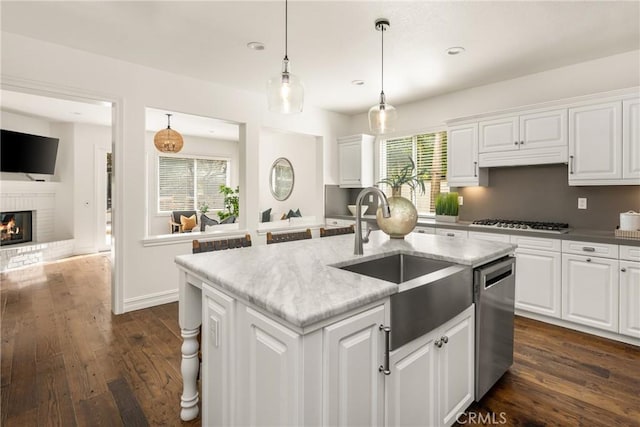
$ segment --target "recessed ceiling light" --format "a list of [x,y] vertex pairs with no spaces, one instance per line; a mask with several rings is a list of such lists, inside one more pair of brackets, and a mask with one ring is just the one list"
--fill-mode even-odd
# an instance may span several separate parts
[[464,47],[456,46],[458,47],[451,47],[445,50],[448,55],[452,55],[452,56],[460,54],[466,51]]
[[247,47],[250,49],[254,50],[261,51],[265,49],[265,45],[261,42],[259,42],[253,41],[255,42],[251,42],[247,43]]
[[353,85],[360,86],[364,85],[364,81],[362,80],[352,80],[351,82]]

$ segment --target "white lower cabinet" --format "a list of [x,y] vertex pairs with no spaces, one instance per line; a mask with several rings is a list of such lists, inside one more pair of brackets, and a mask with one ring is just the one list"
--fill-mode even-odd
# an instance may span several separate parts
[[562,319],[613,332],[618,333],[619,282],[618,260],[580,255],[562,253]]
[[453,238],[467,238],[469,233],[465,230],[454,229],[442,228],[436,228],[436,230],[435,234],[438,235]]
[[515,304],[516,308],[557,318],[561,317],[561,253],[543,250],[524,248],[519,247],[516,251],[516,277]]
[[323,390],[324,424],[334,426],[383,426],[383,406],[384,376],[378,369],[384,352],[384,335],[379,328],[385,321],[385,306],[381,305],[324,328],[324,385]]
[[387,411],[386,426],[449,426],[453,424],[460,413],[464,412],[474,399],[474,305],[466,310],[437,329],[394,350],[390,355],[390,375],[386,376],[386,405]]
[[640,262],[620,260],[620,292],[619,333],[637,338],[640,338]]

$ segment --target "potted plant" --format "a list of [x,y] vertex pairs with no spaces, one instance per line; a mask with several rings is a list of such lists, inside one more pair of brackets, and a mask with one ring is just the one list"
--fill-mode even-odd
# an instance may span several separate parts
[[236,187],[235,190],[223,184],[219,188],[219,192],[224,195],[224,209],[217,213],[221,221],[229,217],[234,216],[236,219],[239,215],[239,187]]
[[392,238],[402,238],[413,230],[417,224],[418,216],[417,210],[411,201],[401,196],[402,187],[405,185],[409,186],[413,191],[419,191],[422,195],[425,191],[424,178],[426,171],[419,171],[416,166],[414,161],[408,156],[408,163],[402,167],[395,173],[379,181],[378,184],[382,183],[390,186],[392,190],[392,196],[387,198],[388,200],[391,213],[390,217],[384,219],[380,208],[376,214],[376,219],[379,227]]
[[458,202],[458,192],[451,192],[449,193],[441,193],[437,195],[435,208],[436,216],[436,221],[447,222],[457,222],[458,220],[459,205]]

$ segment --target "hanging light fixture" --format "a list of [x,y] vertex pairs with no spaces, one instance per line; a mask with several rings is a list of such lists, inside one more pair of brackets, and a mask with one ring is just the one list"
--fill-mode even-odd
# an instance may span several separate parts
[[287,55],[288,35],[288,2],[285,0],[285,54],[281,73],[269,79],[267,86],[267,90],[268,110],[274,112],[279,112],[284,114],[299,113],[303,111],[304,93],[304,87],[298,77],[290,73],[290,69],[289,60]]
[[182,149],[183,145],[183,138],[180,133],[170,128],[170,118],[173,114],[166,114],[168,119],[168,124],[166,129],[163,129],[157,132],[154,137],[154,144],[157,149],[161,152],[166,153],[178,153]]
[[381,32],[382,40],[382,65],[380,102],[369,109],[369,124],[371,132],[377,134],[383,134],[394,131],[396,126],[397,114],[396,108],[387,103],[386,100],[384,90],[384,32],[388,30],[390,24],[388,20],[384,18],[380,18],[375,21],[375,29]]

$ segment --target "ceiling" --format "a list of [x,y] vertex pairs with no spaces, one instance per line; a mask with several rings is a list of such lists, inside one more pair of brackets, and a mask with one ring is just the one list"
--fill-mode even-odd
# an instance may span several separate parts
[[[504,1],[433,2],[429,1],[314,1],[292,0],[289,4],[289,55],[293,73],[300,76],[306,87],[305,104],[348,114],[363,113],[377,101],[380,90],[380,33],[374,30],[374,20],[387,17],[392,25],[385,35],[385,91],[389,103],[397,105],[465,88],[476,86],[640,48],[640,1]],[[229,86],[264,93],[266,81],[280,70],[284,47],[284,1],[115,1],[111,2],[31,1],[1,1],[2,30]],[[456,56],[446,55],[445,49],[453,46],[464,46],[467,52]],[[267,47],[262,51],[249,50],[245,45],[252,41],[262,41]],[[355,79],[364,80],[362,87],[350,83]]]

